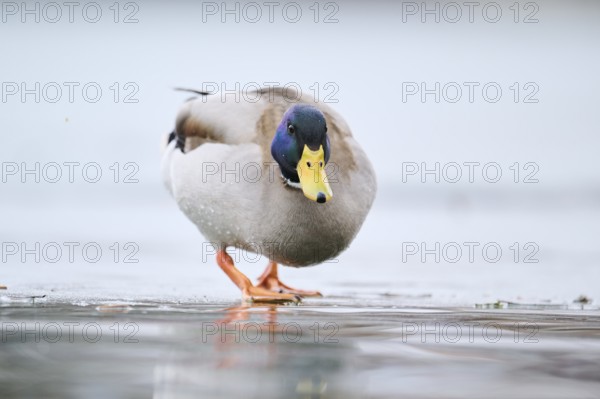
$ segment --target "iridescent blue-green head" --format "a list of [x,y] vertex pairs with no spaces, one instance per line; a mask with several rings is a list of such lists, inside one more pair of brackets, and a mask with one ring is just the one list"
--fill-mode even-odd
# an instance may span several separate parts
[[271,152],[273,157],[279,165],[283,176],[290,182],[299,184],[305,196],[310,199],[319,203],[324,203],[332,197],[332,192],[327,179],[325,168],[330,156],[330,148],[325,115],[317,108],[307,104],[295,104],[286,111],[278,127],[271,145]]

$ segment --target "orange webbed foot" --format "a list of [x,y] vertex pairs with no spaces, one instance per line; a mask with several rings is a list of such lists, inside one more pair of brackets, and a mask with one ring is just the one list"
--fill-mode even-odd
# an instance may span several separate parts
[[242,290],[242,295],[243,299],[247,302],[281,303],[286,303],[290,302],[297,303],[301,302],[301,296],[291,293],[285,293],[272,291],[259,286],[253,286]]
[[223,248],[217,255],[217,262],[221,268],[235,284],[239,287],[242,292],[242,299],[246,302],[275,303],[287,303],[289,302],[298,303],[302,300],[300,296],[292,293],[286,293],[269,290],[259,286],[253,286],[249,279],[235,267],[233,260]]

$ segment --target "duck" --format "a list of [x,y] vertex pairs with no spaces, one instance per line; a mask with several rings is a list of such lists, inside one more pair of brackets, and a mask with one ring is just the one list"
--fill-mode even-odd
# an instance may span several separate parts
[[[175,128],[164,138],[161,171],[164,184],[180,209],[207,241],[202,243],[203,253],[215,255],[218,266],[240,290],[243,302],[283,303],[299,302],[305,297],[322,297],[319,291],[293,288],[280,280],[277,266],[304,267],[318,265],[334,259],[349,246],[359,231],[374,202],[377,186],[374,169],[365,152],[353,136],[347,122],[328,105],[294,88],[271,87],[245,92],[243,96],[219,95],[188,89],[194,96],[183,103],[175,119]],[[259,259],[268,259],[266,269],[255,284],[236,267],[228,248],[245,251]]]

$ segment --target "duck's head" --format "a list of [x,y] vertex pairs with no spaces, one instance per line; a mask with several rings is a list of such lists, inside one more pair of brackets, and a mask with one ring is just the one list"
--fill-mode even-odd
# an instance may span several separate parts
[[271,145],[272,156],[279,165],[283,176],[291,186],[301,188],[305,196],[309,199],[320,203],[324,203],[332,198],[332,192],[324,169],[330,157],[330,148],[325,117],[321,111],[315,107],[307,104],[296,104],[286,111],[278,127]]

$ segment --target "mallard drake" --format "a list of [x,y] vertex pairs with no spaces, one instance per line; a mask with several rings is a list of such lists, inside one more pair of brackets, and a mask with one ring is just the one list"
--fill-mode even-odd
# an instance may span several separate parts
[[[291,89],[269,88],[247,93],[244,98],[228,95],[229,99],[195,91],[199,96],[186,101],[178,113],[174,131],[168,136],[162,162],[162,174],[165,185],[183,212],[198,228],[215,252],[218,265],[241,290],[243,300],[265,302],[298,302],[304,296],[320,296],[320,292],[295,289],[281,282],[278,276],[278,264],[297,267],[314,265],[333,258],[347,248],[358,232],[370,209],[376,193],[376,178],[371,162],[354,138],[344,119],[329,107]],[[264,256],[269,259],[267,268],[255,285],[235,267],[233,260],[226,250],[229,246]]]

